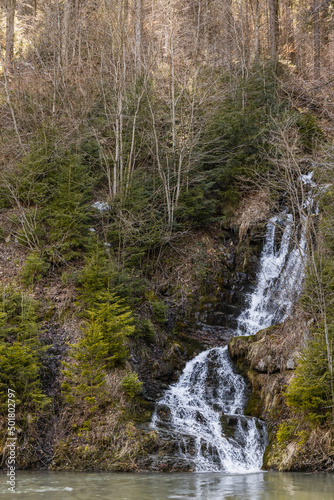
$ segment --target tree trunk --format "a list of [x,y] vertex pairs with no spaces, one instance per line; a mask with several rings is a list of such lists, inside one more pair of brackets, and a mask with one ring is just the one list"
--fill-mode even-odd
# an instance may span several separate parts
[[241,69],[243,78],[247,73],[248,63],[249,59],[250,45],[249,22],[248,2],[244,2],[244,0],[241,0],[240,7],[240,43],[239,41],[240,47],[239,51],[240,55],[239,58],[241,62]]
[[289,0],[287,4],[287,28],[288,34],[287,38],[288,44],[288,57],[292,64],[296,64],[296,55],[295,38],[295,34],[293,22],[292,5],[292,0]]
[[142,55],[141,57],[142,37],[142,0],[135,0],[135,60],[136,72],[139,73],[141,72],[141,62]]
[[272,61],[276,64],[278,57],[278,53],[279,31],[279,20],[278,15],[279,11],[278,6],[278,0],[269,0],[269,5],[270,33],[269,32],[270,40],[270,52]]
[[235,46],[235,42],[234,38],[235,36],[234,23],[234,19],[232,9],[232,0],[227,0],[225,6],[225,10],[224,14],[226,26],[226,59],[229,67],[232,68],[235,55],[234,52]]
[[254,52],[253,56],[255,60],[259,58],[260,50],[260,15],[259,2],[260,1],[256,0],[252,2],[252,6],[254,22]]
[[313,24],[314,46],[314,78],[319,79],[321,75],[321,32],[320,9],[320,0],[313,0]]
[[7,0],[6,3],[6,59],[5,61],[7,70],[11,69],[14,52],[14,28],[15,18],[16,4],[16,0]]
[[65,0],[64,7],[63,23],[62,32],[62,40],[61,38],[62,44],[61,50],[62,56],[62,63],[64,69],[68,66],[69,51],[70,49],[70,30],[72,14],[73,6],[73,0]]

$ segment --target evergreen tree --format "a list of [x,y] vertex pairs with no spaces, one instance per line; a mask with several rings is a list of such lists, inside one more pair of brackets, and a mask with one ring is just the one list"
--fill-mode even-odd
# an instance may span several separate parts
[[125,341],[127,336],[133,334],[135,328],[132,324],[132,317],[129,308],[123,304],[123,300],[111,293],[107,293],[99,295],[100,301],[93,309],[87,312],[89,319],[83,331],[83,337],[78,343],[72,345],[69,353],[70,361],[63,363],[65,369],[62,372],[64,376],[62,387],[63,394],[68,402],[75,405],[85,402],[92,412],[100,404],[106,400],[107,394],[105,389],[106,371],[122,364],[126,358],[128,353]]
[[105,301],[105,291],[111,289],[118,296],[125,299],[128,304],[133,304],[138,302],[142,297],[144,289],[144,281],[138,269],[126,270],[117,265],[114,259],[106,252],[104,247],[97,241],[95,247],[86,260],[86,264],[80,273],[78,278],[79,290],[79,297],[83,302],[87,309],[92,309],[96,303]]
[[71,345],[71,349],[69,355],[70,361],[63,363],[65,369],[62,372],[64,376],[64,380],[62,386],[62,391],[67,401],[71,404],[78,405],[85,401],[92,412],[106,397],[105,386],[106,373],[105,372],[105,363],[108,353],[108,346],[103,337],[101,326],[92,314],[90,323],[84,331],[83,337],[77,344]]
[[52,198],[46,206],[44,210],[45,226],[47,233],[47,239],[50,246],[50,256],[54,262],[63,261],[69,261],[80,256],[82,251],[87,248],[89,241],[89,223],[91,219],[92,211],[88,204],[92,184],[87,166],[81,164],[80,159],[73,155],[67,155],[60,164],[58,168],[50,182],[53,192]]
[[88,314],[92,320],[95,320],[99,327],[104,340],[108,347],[106,362],[107,369],[110,369],[122,364],[127,357],[128,351],[126,344],[126,338],[134,333],[135,327],[133,324],[133,320],[130,309],[124,303],[124,299],[119,298],[114,293],[106,292],[99,295],[99,302],[95,304],[94,310],[88,311]]
[[30,344],[36,344],[39,327],[38,323],[37,304],[35,301],[22,292],[11,288],[2,289],[2,300],[0,304],[0,340],[3,340],[7,342],[25,342]]
[[323,334],[317,332],[307,344],[303,351],[298,363],[294,377],[289,385],[286,393],[288,404],[293,408],[302,412],[311,421],[320,423],[324,423],[326,419],[330,419],[332,413],[331,408],[332,404],[331,383],[327,360],[326,348],[324,341]]
[[35,350],[28,346],[15,341],[12,345],[4,344],[0,344],[0,392],[2,407],[5,411],[7,407],[7,392],[8,388],[15,390],[16,402],[16,406],[24,411],[25,419],[27,415],[29,413],[35,416],[44,409],[46,405],[50,403],[50,399],[43,394],[39,374],[41,366]]

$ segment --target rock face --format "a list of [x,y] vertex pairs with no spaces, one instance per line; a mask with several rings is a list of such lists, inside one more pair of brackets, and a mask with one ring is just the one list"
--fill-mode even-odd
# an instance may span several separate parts
[[[305,471],[334,470],[334,443],[327,430],[313,427],[299,415],[294,415],[292,411],[288,406],[284,395],[286,388],[292,379],[300,351],[308,334],[308,328],[306,320],[302,313],[295,313],[292,318],[283,323],[258,332],[255,336],[245,337],[236,337],[230,340],[228,347],[231,356],[241,373],[248,379],[252,392],[245,413],[266,420],[269,437],[269,441],[264,458],[264,468],[273,470],[290,471]],[[277,435],[279,429],[285,431]]]
[[202,351],[209,348],[219,346],[224,347],[233,336],[237,325],[237,319],[244,304],[245,297],[253,285],[258,264],[258,257],[261,250],[261,240],[263,231],[261,227],[252,237],[240,242],[236,230],[221,230],[214,235],[205,234],[184,243],[184,254],[178,263],[175,254],[167,255],[163,266],[167,271],[167,262],[173,261],[173,266],[170,266],[167,285],[165,276],[156,278],[160,283],[159,298],[164,297],[164,303],[168,306],[167,321],[163,325],[155,324],[156,336],[149,346],[142,341],[129,346],[131,355],[129,361],[143,383],[143,398],[151,403],[158,400],[171,383],[177,382],[186,363]]
[[[232,335],[238,332],[252,334],[287,317],[292,310],[293,300],[298,296],[303,275],[303,266],[300,254],[290,249],[292,225],[292,215],[288,214],[284,220],[274,215],[267,224],[265,238],[256,275],[256,285],[247,298],[246,307],[239,307],[240,315],[233,314],[234,296],[241,295],[243,286],[238,282],[239,295],[233,291],[234,287],[230,285],[231,277],[242,273],[231,272],[229,278],[224,280],[224,292],[216,293],[215,307],[207,301],[202,309],[195,313],[195,327],[204,327],[207,332],[211,330],[213,339],[216,345],[220,340],[219,333],[229,328]],[[212,352],[221,352],[222,357],[219,361],[219,375],[215,381],[218,389],[221,379],[223,388],[232,388],[238,394],[243,392],[244,382],[236,389],[236,379],[226,381],[227,373],[235,373],[227,355],[226,348],[217,347],[203,352],[187,365],[179,381],[166,392],[160,403],[171,408],[170,426],[174,431],[178,429],[180,435],[191,433],[197,440],[196,458],[197,470],[227,470],[234,471],[254,465],[249,456],[241,456],[251,450],[252,460],[254,455],[252,446],[238,443],[234,448],[222,438],[221,423],[217,420],[217,411],[210,411],[213,401],[216,406],[226,401],[217,389],[218,399],[210,396],[210,388],[204,391],[207,397],[202,398],[199,396],[207,386],[208,359]],[[256,337],[249,338],[245,345],[245,340],[231,341],[237,356],[244,356],[250,363],[250,370],[267,375],[272,375],[294,366],[294,360],[291,356],[291,335],[286,342],[277,341],[271,337],[266,342],[266,336],[258,333]],[[253,427],[256,442],[262,446],[257,462],[257,470],[261,466],[265,442]],[[154,416],[152,422],[157,430],[166,428],[165,418],[159,418],[159,403],[158,411]],[[219,458],[213,453],[202,453],[202,442],[209,448],[215,448]],[[277,248],[277,228],[281,224],[283,232]],[[241,436],[251,434],[242,430],[242,423],[240,419],[238,426]],[[287,293],[287,274],[291,288],[291,295]],[[224,405],[221,409],[225,415],[231,413]],[[231,302],[223,301],[228,290]],[[244,402],[239,409],[233,409],[240,413],[244,408]],[[198,373],[200,384],[196,387]],[[198,416],[203,416],[204,420],[198,420]],[[250,416],[244,422],[248,425]],[[289,359],[285,359],[288,352]],[[230,265],[231,259],[226,262]]]
[[229,341],[229,351],[233,359],[240,363],[241,362],[249,364],[249,369],[254,370],[259,373],[270,375],[277,373],[284,373],[290,370],[294,370],[299,352],[299,346],[301,342],[303,334],[303,329],[297,329],[293,331],[287,331],[289,323],[278,325],[259,331],[256,335],[247,337],[235,337]]
[[269,426],[275,426],[275,419],[272,420],[271,415],[283,412],[283,387],[288,384],[293,374],[293,370],[288,367],[295,363],[295,357],[298,353],[297,348],[301,341],[302,333],[295,330],[291,336],[287,333],[286,325],[277,325],[258,332],[255,336],[236,337],[230,340],[228,347],[231,357],[242,374],[248,378],[252,389],[252,394],[246,409],[246,413],[262,418],[268,422]]
[[[237,326],[237,319],[244,304],[246,293],[252,288],[257,270],[263,232],[261,227],[261,233],[251,239],[239,242],[237,232],[230,230],[223,230],[213,236],[205,235],[193,242],[190,249],[186,245],[187,257],[183,258],[179,269],[174,261],[174,267],[180,270],[175,278],[173,268],[170,273],[170,284],[159,291],[167,297],[163,300],[168,306],[168,320],[164,326],[157,331],[157,336],[143,356],[139,346],[130,347],[131,352],[130,363],[137,372],[143,384],[142,397],[150,404],[150,408],[154,409],[156,401],[160,400],[167,389],[178,381],[187,362],[195,357],[201,352],[213,347],[224,347],[234,334]],[[142,469],[172,471],[193,470],[196,465],[182,457],[179,436],[175,435],[167,424],[169,409],[159,405],[160,426],[158,441],[158,450],[147,457],[138,457],[137,464]],[[193,439],[190,435],[185,446],[188,451],[194,447]],[[144,430],[150,430],[148,421],[139,426]],[[181,283],[181,293],[175,283],[176,279]]]

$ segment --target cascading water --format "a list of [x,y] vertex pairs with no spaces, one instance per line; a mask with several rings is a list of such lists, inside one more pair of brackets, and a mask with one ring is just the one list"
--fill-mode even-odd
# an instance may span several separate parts
[[[306,242],[303,230],[299,242],[291,248],[293,222],[291,213],[280,217],[274,217],[268,222],[264,246],[262,252],[256,286],[248,301],[248,307],[239,315],[237,335],[252,335],[262,329],[282,321],[291,311],[294,302],[300,290],[303,277],[303,265]],[[281,228],[285,226],[279,249],[275,251],[275,244],[277,228]]]
[[158,405],[152,421],[152,427],[162,433],[165,429],[172,430],[175,438],[179,440],[180,455],[197,471],[222,471],[237,472],[254,471],[260,468],[266,440],[266,432],[264,423],[257,419],[243,416],[243,411],[247,396],[247,387],[242,377],[236,373],[226,348],[211,349],[202,353],[187,364],[179,382],[168,390]]
[[[258,470],[262,467],[263,455],[267,442],[266,425],[259,419],[243,415],[248,394],[246,382],[236,371],[228,355],[227,347],[210,349],[202,353],[187,364],[177,384],[170,387],[158,403],[150,426],[162,434],[167,431],[179,442],[179,455],[197,471],[253,472]],[[293,219],[291,214],[283,213],[279,216],[274,217],[268,222],[264,245],[261,256],[255,289],[248,297],[247,306],[238,319],[237,335],[253,335],[258,331],[284,320],[291,311],[294,302],[300,292],[304,271],[303,258],[307,241],[302,227],[298,245],[293,238]],[[305,176],[304,183],[310,182],[313,176]],[[278,227],[282,235],[278,245]]]

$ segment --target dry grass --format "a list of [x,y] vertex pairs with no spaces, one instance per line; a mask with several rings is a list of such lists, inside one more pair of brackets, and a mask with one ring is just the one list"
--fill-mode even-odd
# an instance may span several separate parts
[[270,374],[276,372],[283,372],[287,370],[295,369],[300,350],[303,345],[305,336],[308,330],[307,323],[307,319],[302,311],[296,311],[292,317],[283,324],[258,334],[255,341],[250,344],[247,357],[251,367],[261,372]]
[[270,196],[269,189],[265,189],[251,194],[244,199],[240,205],[236,215],[235,223],[239,226],[239,240],[242,241],[248,230],[250,228],[262,221],[267,220],[271,209]]

